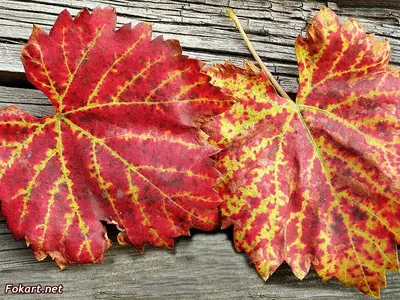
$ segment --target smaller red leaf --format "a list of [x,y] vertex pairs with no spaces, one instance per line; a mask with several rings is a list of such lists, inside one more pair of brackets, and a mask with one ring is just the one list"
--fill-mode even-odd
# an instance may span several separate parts
[[295,102],[278,96],[265,75],[246,62],[244,70],[229,63],[222,66],[218,64],[208,71],[213,83],[239,100],[230,110],[203,127],[210,133],[212,142],[224,149],[215,156],[217,167],[223,176],[218,187],[224,201],[221,208],[223,226],[234,225],[234,243],[237,250],[245,252],[265,280],[285,261],[299,279],[304,278],[312,266],[323,281],[335,277],[346,285],[351,285],[368,295],[379,297],[380,288],[386,285],[385,271],[400,271],[396,244],[400,244],[400,91],[400,71],[388,64],[390,49],[388,41],[375,40],[373,35],[368,35],[358,21],[353,20],[341,24],[332,10],[324,7],[316,16],[305,37],[298,37],[296,41],[296,53],[299,63],[299,91]]

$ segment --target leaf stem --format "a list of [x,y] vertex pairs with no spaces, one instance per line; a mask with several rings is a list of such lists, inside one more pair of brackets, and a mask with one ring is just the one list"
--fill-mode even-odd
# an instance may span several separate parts
[[281,96],[292,101],[288,94],[282,88],[277,81],[269,71],[256,52],[246,34],[233,10],[233,9],[228,8],[227,12],[229,16],[235,24],[246,44],[246,45],[255,59],[274,87]]

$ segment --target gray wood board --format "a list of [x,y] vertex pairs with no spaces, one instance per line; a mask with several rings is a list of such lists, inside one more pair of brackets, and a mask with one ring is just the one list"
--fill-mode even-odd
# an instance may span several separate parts
[[[240,65],[244,58],[251,59],[249,53],[225,12],[227,6],[235,8],[258,52],[289,93],[297,92],[297,72],[293,44],[297,34],[303,34],[307,24],[322,5],[327,4],[335,10],[343,22],[351,17],[359,19],[369,32],[375,32],[378,38],[388,38],[392,46],[391,63],[400,66],[400,1],[341,1],[335,2],[265,1],[259,0],[245,1],[223,0],[177,1],[123,1],[78,1],[72,0],[52,1],[48,0],[26,1],[0,0],[0,81],[14,87],[0,86],[0,107],[13,104],[37,116],[52,115],[53,110],[45,96],[39,91],[21,87],[21,81],[13,78],[23,77],[23,69],[19,59],[21,45],[26,42],[34,23],[48,31],[59,12],[67,7],[74,16],[82,6],[92,7],[110,5],[115,6],[119,15],[118,25],[129,22],[153,21],[155,35],[163,34],[167,38],[179,39],[187,55],[198,57],[210,64],[228,59]],[[195,232],[192,238],[178,238],[174,250],[156,249],[148,246],[144,255],[138,254],[135,249],[117,246],[115,230],[111,236],[115,244],[107,251],[102,265],[71,266],[60,272],[54,262],[49,259],[38,263],[24,242],[15,242],[4,221],[0,221],[0,299],[43,299],[43,295],[22,295],[4,296],[3,291],[6,283],[53,285],[64,284],[64,293],[59,296],[47,296],[71,299],[107,299],[111,298],[146,299],[168,298],[201,299],[243,298],[290,299],[369,299],[353,288],[346,288],[334,279],[322,284],[313,270],[303,281],[297,280],[286,265],[281,266],[265,284],[244,255],[235,252],[229,232],[207,233]],[[382,290],[382,299],[398,299],[400,295],[400,274],[388,273],[387,280],[388,287]]]
[[[157,249],[152,247],[147,247],[143,256],[134,249],[120,246],[115,242],[115,235],[111,235],[115,244],[106,252],[103,265],[73,265],[62,271],[49,259],[38,263],[24,242],[15,242],[2,220],[0,224],[0,289],[4,289],[6,283],[22,283],[26,285],[64,285],[64,293],[60,296],[49,296],[70,299],[105,299],[116,298],[141,299],[256,299],[369,299],[353,288],[346,288],[334,279],[324,283],[319,280],[316,274],[313,270],[301,281],[294,277],[287,265],[281,266],[266,283],[259,277],[244,255],[235,252],[231,240],[226,232],[210,233],[197,232],[191,237],[178,238],[174,250]],[[400,274],[388,273],[388,288],[382,290],[382,299],[398,299],[400,292]],[[42,299],[43,295],[12,295],[8,299]]]
[[304,34],[307,25],[321,6],[327,4],[337,12],[342,22],[355,17],[363,24],[368,32],[375,32],[377,39],[389,38],[392,47],[391,62],[400,66],[400,8],[392,5],[399,0],[385,1],[388,5],[382,7],[382,2],[375,7],[369,6],[348,6],[351,1],[344,2],[346,6],[341,6],[334,2],[321,1],[317,2],[285,1],[276,0],[272,1],[253,0],[247,1],[221,0],[212,0],[184,1],[180,0],[140,1],[111,1],[107,0],[99,1],[74,0],[64,1],[40,0],[42,1],[0,0],[0,71],[24,72],[19,60],[21,44],[25,43],[32,30],[33,23],[48,31],[55,20],[59,12],[66,8],[74,15],[84,6],[91,8],[110,5],[115,7],[119,15],[118,26],[131,22],[135,24],[141,21],[154,22],[154,36],[159,35],[180,40],[186,54],[197,57],[209,63],[231,60],[240,65],[244,58],[252,59],[239,34],[226,14],[226,8],[229,6],[235,9],[256,49],[261,57],[289,93],[297,93],[297,68],[294,50],[294,40],[300,34]]

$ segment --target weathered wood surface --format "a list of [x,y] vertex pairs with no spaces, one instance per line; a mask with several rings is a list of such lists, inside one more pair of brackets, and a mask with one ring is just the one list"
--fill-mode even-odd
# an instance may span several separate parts
[[[123,0],[113,1],[106,0],[100,1],[65,0],[61,1],[47,0],[34,1],[18,0],[0,0],[0,71],[23,72],[19,59],[21,45],[30,34],[33,23],[46,30],[50,28],[59,12],[65,8],[76,14],[82,6],[94,7],[98,5],[113,5],[120,16],[118,20],[119,25],[130,22],[134,24],[140,21],[154,22],[154,31],[156,35],[162,34],[167,38],[175,38],[180,40],[186,54],[195,56],[207,62],[225,61],[227,58],[241,65],[243,58],[251,58],[250,54],[225,12],[227,6],[235,8],[257,51],[286,90],[291,93],[297,93],[297,70],[294,51],[294,39],[300,34],[304,33],[307,23],[324,3],[337,11],[342,20],[357,17],[369,32],[375,32],[378,38],[389,38],[392,46],[391,62],[400,66],[400,0],[375,1],[375,6],[361,6],[356,8],[346,5],[358,1],[321,2],[242,0],[215,0],[177,1],[163,0],[127,1]],[[342,2],[346,6],[338,6]]]
[[[0,108],[13,103],[37,116],[53,114],[53,109],[41,92],[34,90],[25,79],[19,58],[21,44],[25,43],[34,23],[48,30],[59,12],[66,7],[75,15],[82,6],[92,8],[98,5],[113,5],[117,8],[119,25],[129,22],[153,21],[155,35],[163,34],[167,38],[179,39],[187,55],[195,56],[209,63],[230,59],[240,65],[244,58],[251,58],[239,35],[225,14],[226,7],[235,8],[258,52],[288,92],[297,93],[297,71],[293,46],[296,36],[303,33],[307,24],[321,5],[327,4],[335,10],[343,21],[351,17],[359,19],[369,32],[375,32],[378,38],[388,38],[392,46],[391,63],[400,66],[400,0],[366,1],[343,0],[334,2],[267,1],[259,0],[242,1],[230,0],[155,0],[133,1],[117,0],[113,1],[65,0],[60,1],[48,0],[22,1],[0,0]],[[302,281],[296,280],[287,266],[282,266],[265,284],[243,255],[234,252],[230,232],[206,233],[195,232],[192,238],[178,238],[175,250],[165,250],[148,247],[143,257],[133,249],[115,245],[106,252],[104,264],[92,266],[71,266],[61,272],[50,259],[37,263],[26,243],[14,241],[4,221],[0,221],[0,299],[43,299],[43,295],[19,295],[7,296],[3,294],[5,284],[12,283],[51,285],[64,284],[64,294],[50,297],[98,299],[120,298],[135,299],[170,298],[199,299],[246,298],[359,299],[368,299],[353,288],[346,288],[333,279],[323,284],[313,271]],[[387,278],[388,288],[382,290],[382,299],[400,299],[400,274],[388,273]],[[110,236],[115,241],[115,232]]]

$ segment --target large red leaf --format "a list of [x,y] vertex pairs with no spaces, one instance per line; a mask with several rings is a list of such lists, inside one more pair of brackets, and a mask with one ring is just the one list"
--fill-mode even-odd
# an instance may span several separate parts
[[55,115],[38,119],[12,106],[0,111],[0,190],[2,211],[6,217],[8,226],[16,239],[26,239],[38,260],[44,259],[49,253],[61,268],[72,263],[97,263],[102,261],[104,252],[110,244],[101,220],[116,224],[122,231],[117,238],[121,244],[130,243],[142,251],[145,243],[165,247],[173,247],[173,237],[188,235],[191,227],[210,231],[218,220],[219,197],[212,188],[217,175],[209,156],[215,153],[215,149],[206,143],[206,136],[199,128],[203,122],[229,107],[229,98],[210,85],[208,76],[200,73],[202,65],[199,61],[182,56],[179,42],[172,40],[164,41],[161,36],[151,41],[151,26],[143,22],[134,28],[128,24],[115,31],[116,13],[112,8],[96,9],[91,14],[84,8],[74,20],[66,10],[61,13],[48,35],[35,26],[29,41],[22,51],[22,58],[27,76],[32,83],[46,94],[54,105]]
[[355,286],[364,293],[379,297],[379,288],[386,285],[385,270],[399,271],[396,244],[400,244],[400,89],[399,70],[388,65],[390,47],[387,41],[375,41],[373,35],[367,35],[360,24],[353,20],[341,25],[332,10],[324,8],[317,14],[305,37],[296,39],[296,52],[299,62],[300,84],[296,102],[278,96],[264,74],[247,62],[244,70],[231,64],[217,65],[208,72],[214,84],[238,99],[239,103],[206,126],[214,143],[225,149],[216,156],[218,169],[224,174],[218,190],[225,201],[222,205],[223,226],[234,225],[234,243],[237,250],[246,252],[262,277],[266,280],[284,260],[288,263],[297,277],[303,278],[312,266],[323,280],[335,277],[345,284]]

